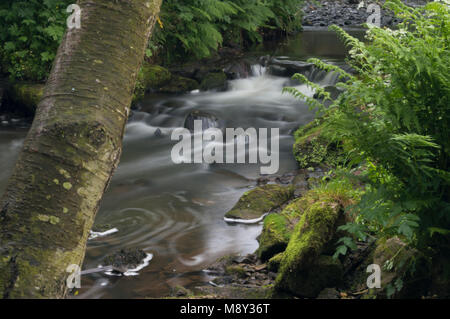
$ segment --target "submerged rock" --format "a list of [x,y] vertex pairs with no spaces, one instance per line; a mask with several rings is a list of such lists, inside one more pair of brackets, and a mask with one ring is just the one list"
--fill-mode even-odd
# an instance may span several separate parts
[[224,122],[218,118],[216,116],[206,112],[195,110],[197,111],[193,111],[187,115],[183,126],[191,131],[194,131],[194,121],[202,121],[202,130],[206,130],[210,128],[223,128],[224,126]]
[[147,255],[143,250],[139,249],[122,249],[104,258],[103,263],[107,266],[112,266],[114,271],[124,273],[130,269],[134,269],[144,262]]
[[269,212],[279,207],[293,197],[293,188],[270,184],[255,188],[247,192],[240,198],[238,202],[225,216],[225,220],[229,222],[243,220],[260,220]]
[[305,74],[313,69],[314,65],[312,63],[299,61],[283,60],[274,58],[268,62],[269,66],[269,74],[285,77],[292,77],[295,73]]
[[104,232],[110,230],[114,228],[111,224],[94,224],[91,230],[94,232]]

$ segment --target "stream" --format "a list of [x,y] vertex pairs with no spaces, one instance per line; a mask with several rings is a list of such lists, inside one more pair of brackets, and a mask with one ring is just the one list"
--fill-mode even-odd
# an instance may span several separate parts
[[[82,277],[82,287],[77,298],[131,298],[160,297],[166,295],[177,286],[192,287],[212,280],[202,269],[218,258],[231,253],[244,255],[255,251],[258,247],[257,237],[261,231],[262,225],[226,224],[223,219],[225,213],[232,208],[242,194],[256,185],[256,181],[260,176],[260,164],[174,164],[171,159],[171,151],[176,142],[171,140],[171,133],[174,128],[183,127],[187,116],[193,111],[200,111],[218,118],[225,128],[280,128],[279,156],[280,160],[278,175],[294,171],[297,166],[292,154],[293,132],[297,127],[312,120],[315,115],[304,102],[282,93],[283,87],[293,85],[306,94],[313,95],[308,87],[292,82],[289,77],[273,76],[267,68],[254,62],[251,77],[229,81],[226,92],[195,92],[183,95],[150,95],[141,102],[139,111],[133,112],[127,125],[121,162],[104,197],[96,219],[97,224],[109,224],[118,229],[117,233],[89,240],[83,269],[96,268],[106,255],[123,248],[139,248],[154,255],[150,263],[135,276],[108,276],[102,273],[90,274]],[[249,52],[258,62],[258,57],[269,55],[283,61],[304,61],[310,57],[319,57],[335,63],[342,63],[346,50],[333,33],[322,30],[306,30],[301,33],[277,43],[268,43]],[[8,179],[27,132],[27,128],[0,126],[0,193],[4,191]],[[311,80],[323,86],[332,85],[336,82],[336,75],[317,72],[308,75]]]

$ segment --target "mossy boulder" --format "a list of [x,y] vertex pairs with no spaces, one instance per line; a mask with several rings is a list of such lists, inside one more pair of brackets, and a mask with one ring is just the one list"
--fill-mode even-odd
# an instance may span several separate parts
[[303,271],[296,273],[295,280],[291,285],[291,292],[298,296],[310,298],[316,298],[325,287],[337,287],[342,285],[344,273],[342,264],[339,260],[327,255],[320,255],[313,264],[310,264],[308,268]]
[[164,93],[179,94],[186,93],[195,90],[199,89],[199,85],[197,81],[192,79],[180,76],[177,76],[173,75],[169,83],[161,87],[160,91]]
[[44,92],[45,84],[37,83],[16,83],[11,86],[8,94],[9,102],[21,108],[24,113],[29,114],[34,114],[36,110],[37,106],[40,101],[42,97]]
[[371,257],[372,263],[380,266],[381,270],[381,288],[376,288],[370,289],[369,295],[385,298],[385,297],[392,298],[419,298],[427,293],[431,280],[431,264],[424,255],[417,250],[408,246],[397,237],[386,239],[382,239],[378,241],[374,252]]
[[262,261],[266,261],[276,254],[284,251],[289,241],[290,233],[288,230],[288,219],[284,216],[280,214],[271,214],[266,217],[264,221],[264,225],[262,233],[258,240],[260,245],[257,251],[257,255]]
[[267,267],[269,271],[274,272],[278,272],[281,262],[283,258],[283,252],[281,252],[270,258],[267,264]]
[[294,133],[295,141],[293,148],[293,152],[300,168],[305,168],[321,166],[335,166],[344,161],[342,142],[338,142],[332,141],[325,133],[325,123],[323,119],[317,119],[299,129]]
[[285,207],[280,213],[270,214],[265,218],[262,232],[258,240],[260,245],[257,251],[257,255],[262,261],[266,261],[277,254],[284,251],[287,246],[296,223],[303,212],[303,208],[299,207],[301,200],[297,199]]
[[289,187],[272,184],[259,187],[257,187],[245,193],[241,197],[238,202],[230,211],[226,213],[225,218],[231,220],[254,220],[260,218],[271,211],[279,207],[293,197],[293,188]]
[[171,72],[167,69],[163,67],[156,65],[144,64],[142,68],[142,79],[143,83],[147,89],[157,89],[169,83],[172,77]]
[[146,92],[150,91],[154,91],[169,83],[172,77],[171,72],[167,69],[158,65],[152,65],[148,63],[144,63],[139,72],[136,83],[135,91],[133,97],[133,103],[137,102],[143,98]]
[[[319,279],[314,275],[308,276],[304,275],[315,271],[320,266],[322,270],[328,267],[337,275],[336,264],[329,261],[325,263],[323,261],[318,265],[318,260],[327,244],[332,240],[335,234],[339,218],[342,213],[341,205],[333,200],[332,196],[327,197],[322,194],[322,198],[307,195],[302,201],[306,208],[301,217],[294,230],[281,262],[279,274],[275,285],[276,289],[290,292],[296,295],[308,297],[313,297],[329,284],[332,285],[336,281],[331,279],[340,279],[325,274]],[[330,283],[326,282],[330,279]]]
[[212,72],[207,74],[201,82],[200,86],[200,90],[204,91],[213,90],[217,90],[221,91],[226,90],[227,84],[227,78],[226,74],[222,71],[223,72]]

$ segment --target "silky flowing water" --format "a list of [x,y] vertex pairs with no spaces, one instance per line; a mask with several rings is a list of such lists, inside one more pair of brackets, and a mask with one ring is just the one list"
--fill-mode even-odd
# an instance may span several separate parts
[[[259,164],[174,164],[171,159],[171,150],[176,141],[171,141],[170,135],[174,128],[183,127],[186,116],[193,111],[201,111],[218,117],[226,128],[280,128],[280,167],[278,175],[296,170],[296,164],[292,154],[293,132],[298,126],[312,120],[314,115],[302,101],[282,93],[282,87],[293,84],[289,78],[272,76],[261,66],[255,63],[251,77],[230,81],[226,92],[212,92],[192,93],[176,96],[152,95],[140,103],[142,110],[133,112],[126,129],[123,153],[120,164],[105,195],[96,219],[97,224],[109,224],[118,229],[116,233],[89,241],[83,269],[96,268],[105,256],[122,248],[139,248],[154,255],[150,263],[135,276],[110,276],[100,273],[83,276],[78,298],[128,298],[159,297],[167,294],[176,286],[192,287],[207,282],[211,279],[201,270],[221,256],[232,253],[244,255],[255,251],[259,247],[256,239],[261,231],[262,225],[226,224],[222,217],[237,201],[244,192],[255,186],[256,180],[260,175]],[[305,32],[282,42],[267,45],[250,52],[254,56],[270,55],[284,60],[303,61],[310,57],[317,56],[332,61],[342,61],[346,51],[332,32],[315,30]],[[3,191],[25,137],[26,128],[0,128],[0,193]],[[334,82],[337,78],[332,74],[317,76],[316,82],[324,86]],[[307,94],[313,94],[306,86],[296,83],[295,87]]]

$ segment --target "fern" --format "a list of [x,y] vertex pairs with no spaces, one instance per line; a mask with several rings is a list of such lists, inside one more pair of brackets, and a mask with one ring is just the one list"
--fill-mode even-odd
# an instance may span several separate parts
[[[361,177],[366,183],[365,195],[351,210],[358,212],[357,223],[344,226],[340,228],[353,234],[356,238],[363,239],[372,233],[380,237],[398,236],[407,242],[419,248],[424,248],[437,236],[448,236],[450,232],[450,129],[450,57],[449,46],[450,24],[449,8],[444,4],[434,2],[418,8],[407,7],[398,0],[386,1],[386,7],[392,10],[403,21],[396,30],[384,29],[370,26],[366,34],[366,42],[359,41],[337,26],[331,27],[350,49],[348,63],[358,73],[355,77],[317,59],[309,60],[317,66],[329,72],[338,72],[344,93],[327,108],[315,99],[308,98],[292,87],[284,90],[306,100],[313,107],[326,113],[328,130],[352,146],[352,165],[357,164],[367,168]],[[305,77],[295,76],[317,91],[322,98],[328,98],[321,88],[308,82]],[[351,246],[346,238],[340,242],[337,255],[344,253]]]

